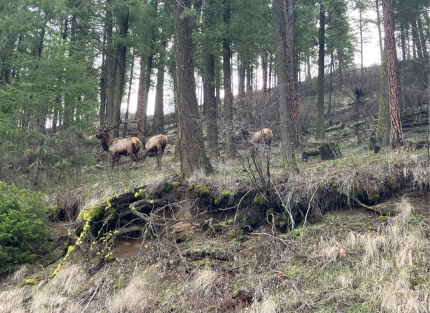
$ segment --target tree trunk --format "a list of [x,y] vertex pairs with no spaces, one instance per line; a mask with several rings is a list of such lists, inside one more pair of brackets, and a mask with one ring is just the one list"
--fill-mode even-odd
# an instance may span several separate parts
[[391,132],[391,136],[390,140],[393,147],[401,146],[404,142],[402,129],[400,117],[400,113],[397,89],[396,62],[396,51],[392,13],[393,6],[392,5],[392,0],[382,0],[384,17],[385,40],[387,53],[387,63],[389,83],[389,98],[390,110]]
[[324,68],[325,46],[325,9],[323,3],[320,3],[319,34],[318,40],[319,40],[318,68],[318,90],[317,113],[316,138],[322,140],[320,139],[324,139],[324,77]]
[[377,17],[377,23],[378,29],[379,41],[381,60],[381,72],[380,76],[381,80],[380,91],[380,96],[378,116],[378,122],[376,136],[377,141],[383,146],[387,146],[389,143],[390,126],[389,111],[389,106],[387,94],[388,94],[388,80],[386,68],[386,53],[383,44],[381,29],[381,22],[379,10],[379,0],[375,0]]
[[[411,22],[412,36],[413,42],[416,48],[416,52],[418,56],[419,59],[423,58],[421,43],[419,37],[417,29],[417,25],[415,21],[413,21]],[[385,20],[385,15],[384,18]],[[415,56],[414,57],[415,59]]]
[[262,55],[261,55],[262,77],[263,75],[262,89],[264,94],[268,93],[267,92],[267,52],[266,52]]
[[146,75],[147,75],[146,71],[147,59],[148,59],[146,55],[147,51],[147,37],[143,34],[141,39],[142,53],[140,59],[140,70],[138,90],[137,111],[137,135],[142,141],[146,131],[147,109],[147,103],[145,100],[146,89],[145,87]]
[[176,80],[176,97],[178,110],[180,131],[179,142],[179,152],[181,167],[181,171],[183,178],[189,177],[193,173],[201,169],[208,173],[212,172],[211,164],[206,156],[204,144],[202,128],[200,123],[198,107],[195,89],[193,54],[192,29],[193,24],[189,15],[181,16],[184,10],[189,10],[191,6],[191,0],[184,0],[180,2],[175,0],[174,7],[174,29]]
[[283,0],[285,20],[286,20],[286,54],[288,97],[290,109],[292,129],[292,136],[295,146],[299,146],[300,140],[301,130],[299,116],[298,87],[296,65],[295,54],[296,56],[295,45],[295,15],[294,11],[295,7],[295,0]]
[[155,108],[153,120],[153,124],[152,128],[155,129],[155,134],[164,134],[164,78],[165,68],[164,70],[165,64],[165,51],[166,43],[164,40],[162,43],[163,48],[163,52],[160,52],[159,62],[158,63],[157,82],[155,100]]
[[420,16],[418,14],[417,18],[417,22],[419,33],[419,37],[421,42],[422,52],[424,58],[427,63],[429,60],[429,54],[427,49],[426,40],[424,35],[423,28]]
[[245,106],[245,89],[246,73],[245,64],[243,56],[239,55],[238,56],[238,105],[240,109],[246,111]]
[[[127,48],[125,43],[125,39],[127,36],[128,30],[129,10],[128,5],[122,8],[126,11],[121,13],[123,14],[122,19],[120,30],[120,34],[121,38],[118,45],[119,63],[119,76],[117,82],[116,92],[115,115],[115,124],[119,122],[121,117],[121,107],[124,88],[125,78],[125,74],[126,56]],[[119,127],[114,130],[114,137],[118,137],[120,131]]]
[[210,159],[216,159],[219,157],[218,140],[217,117],[217,107],[215,93],[215,58],[212,52],[212,45],[208,44],[207,50],[206,73],[206,77],[204,87],[204,102],[207,107],[207,149],[207,154]]
[[[112,13],[108,7],[106,10],[106,25],[105,23],[106,31],[106,61],[107,83],[107,91],[106,116],[105,120],[108,122],[105,124],[111,125],[113,124],[114,112],[114,64],[115,54],[113,44],[113,20]],[[107,6],[110,6],[112,0],[107,0]]]
[[331,50],[330,59],[330,70],[329,75],[330,79],[329,92],[329,100],[327,114],[329,117],[330,120],[330,116],[332,107],[332,101],[333,83],[333,72],[334,62],[333,49]]
[[274,12],[275,34],[275,46],[278,82],[277,89],[278,103],[280,123],[281,143],[283,157],[285,166],[288,171],[295,174],[299,172],[297,166],[295,159],[294,148],[294,143],[291,137],[291,131],[292,127],[291,122],[291,110],[288,99],[288,87],[287,89],[288,81],[287,74],[286,39],[286,29],[285,18],[283,13],[284,9],[284,0],[274,0]]
[[127,99],[127,105],[125,115],[125,121],[123,129],[123,137],[126,138],[127,136],[128,121],[129,113],[129,109],[131,94],[131,88],[133,80],[134,59],[134,54],[133,52],[132,56],[130,72],[129,85]]
[[236,153],[234,145],[233,134],[233,97],[231,83],[231,66],[230,62],[231,52],[229,35],[230,12],[230,8],[231,0],[224,0],[224,9],[223,20],[226,25],[226,30],[223,39],[223,68],[224,90],[224,112],[225,134],[225,143],[226,157],[229,159],[235,159]]
[[362,9],[360,5],[359,12],[359,24],[360,36],[360,40],[361,58],[361,79],[365,78],[364,77],[363,54],[363,35],[362,18]]

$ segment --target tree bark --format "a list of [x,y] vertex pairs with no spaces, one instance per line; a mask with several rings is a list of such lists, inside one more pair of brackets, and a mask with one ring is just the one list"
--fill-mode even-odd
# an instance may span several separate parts
[[181,16],[184,11],[190,10],[191,4],[191,0],[184,0],[180,2],[175,0],[174,7],[174,30],[175,52],[176,95],[179,119],[180,134],[179,137],[179,152],[181,167],[181,171],[183,178],[189,177],[193,173],[201,169],[207,174],[213,171],[211,165],[206,156],[201,123],[199,117],[198,105],[195,90],[193,54],[192,29],[193,25],[190,15]]
[[325,46],[325,9],[323,3],[320,3],[319,32],[319,38],[318,36],[319,43],[318,66],[318,90],[317,113],[316,137],[316,139],[324,139],[324,68]]
[[224,8],[223,20],[226,26],[226,30],[224,34],[223,41],[223,68],[224,90],[224,110],[225,136],[225,143],[226,157],[229,159],[236,159],[236,153],[234,145],[233,134],[233,97],[231,83],[231,67],[230,60],[231,54],[230,41],[229,36],[230,10],[231,0],[223,0]]
[[106,119],[108,125],[112,125],[114,116],[114,74],[114,62],[115,54],[113,46],[113,17],[109,7],[111,3],[111,0],[107,0],[106,17],[106,25],[105,23],[106,31],[106,61],[107,83],[107,91],[106,116],[105,121]]
[[427,63],[429,60],[429,54],[427,49],[426,40],[424,35],[423,28],[420,16],[418,13],[417,20],[417,24],[419,32],[419,37],[421,42],[422,52],[424,58]]
[[[122,8],[126,12],[121,12],[123,16],[122,17],[120,32],[121,39],[118,45],[119,63],[119,76],[117,82],[116,90],[115,111],[115,124],[119,122],[121,117],[121,107],[124,88],[125,78],[125,74],[126,56],[127,48],[125,43],[125,39],[127,36],[128,30],[129,10],[128,5]],[[120,131],[119,127],[114,130],[114,137],[118,137]]]
[[298,87],[296,65],[295,54],[296,56],[295,45],[295,0],[283,0],[285,20],[286,20],[286,58],[288,86],[288,98],[290,107],[290,111],[292,128],[292,136],[295,146],[298,146],[300,142],[301,129],[299,116]]
[[291,131],[292,127],[291,122],[291,110],[288,99],[288,87],[287,89],[288,81],[287,75],[286,40],[286,30],[285,17],[283,13],[284,9],[284,0],[274,0],[275,44],[278,83],[277,87],[278,103],[280,122],[281,143],[284,165],[287,170],[295,174],[299,172],[297,166],[295,159],[294,148],[294,143],[291,137]]
[[127,136],[128,121],[129,113],[129,109],[131,94],[131,88],[133,80],[134,61],[134,54],[133,52],[132,56],[130,72],[129,85],[127,99],[127,105],[125,115],[125,121],[123,129],[123,137],[126,138]]
[[147,109],[147,103],[145,100],[146,89],[145,86],[146,77],[147,73],[146,74],[147,56],[147,37],[143,34],[141,39],[141,43],[142,51],[140,59],[140,70],[138,90],[137,111],[137,135],[142,141],[146,131]]
[[[416,21],[411,21],[412,35],[413,42],[416,48],[416,52],[419,59],[423,58],[421,43],[419,38]],[[384,18],[385,20],[385,17]]]
[[162,41],[163,50],[160,54],[158,65],[157,80],[156,92],[155,99],[155,108],[153,120],[153,124],[152,128],[155,129],[155,134],[164,134],[164,78],[165,68],[164,70],[165,64],[165,53],[166,41]]
[[402,129],[400,115],[400,111],[397,91],[396,58],[396,50],[392,12],[392,0],[382,0],[384,17],[385,41],[387,53],[387,63],[389,83],[389,98],[390,112],[391,132],[391,136],[390,140],[393,147],[401,146],[404,142]]
[[327,114],[329,117],[330,120],[330,116],[332,107],[332,100],[333,82],[333,72],[334,62],[333,49],[331,50],[330,59],[330,68],[329,75],[330,79],[329,92],[329,100]]
[[206,70],[206,77],[204,87],[204,102],[207,107],[207,154],[210,159],[215,159],[219,157],[218,140],[217,117],[217,106],[215,94],[215,58],[212,52],[212,46],[210,43],[207,48],[208,54],[207,53]]
[[263,93],[266,94],[267,92],[267,52],[265,52],[265,53],[261,55],[262,74],[263,78],[262,87]]

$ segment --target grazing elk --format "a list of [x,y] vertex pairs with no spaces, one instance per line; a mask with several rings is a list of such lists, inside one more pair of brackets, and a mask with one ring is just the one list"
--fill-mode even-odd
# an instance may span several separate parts
[[166,136],[162,134],[158,134],[151,137],[146,137],[143,139],[145,146],[146,152],[143,158],[142,162],[146,159],[147,155],[151,152],[155,152],[157,159],[157,167],[159,168],[161,164],[161,159],[168,141]]
[[106,127],[103,129],[99,129],[100,133],[97,134],[96,137],[101,140],[101,144],[104,150],[110,153],[112,157],[112,169],[117,159],[117,166],[119,166],[119,160],[121,155],[131,156],[130,168],[132,168],[134,157],[136,162],[135,166],[137,167],[138,157],[138,153],[141,145],[141,141],[137,137],[119,138],[109,138],[109,131],[119,126],[121,122],[121,119],[115,126],[111,127]]

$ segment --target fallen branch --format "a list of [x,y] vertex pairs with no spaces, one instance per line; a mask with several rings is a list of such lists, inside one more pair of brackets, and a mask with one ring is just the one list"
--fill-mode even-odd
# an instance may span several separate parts
[[362,207],[380,214],[381,215],[389,215],[393,216],[399,213],[397,209],[392,207],[392,206],[385,204],[378,204],[374,206],[369,206],[362,203],[355,195],[351,194],[352,199],[358,203]]

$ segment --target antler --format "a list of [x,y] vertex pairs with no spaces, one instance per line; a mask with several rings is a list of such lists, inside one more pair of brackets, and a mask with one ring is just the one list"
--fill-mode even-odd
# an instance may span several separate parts
[[[149,132],[145,134],[144,130],[143,132],[142,129],[137,126],[137,127],[141,134],[145,135],[143,136],[148,136],[157,129],[161,122],[159,122],[155,127],[155,128],[150,131]],[[141,119],[140,118],[137,122],[137,124],[138,124]]]
[[105,124],[104,127],[104,129],[97,129],[100,131],[106,131],[106,132],[116,128],[122,123],[123,123],[120,117],[120,119],[114,126],[108,127],[106,122]]

